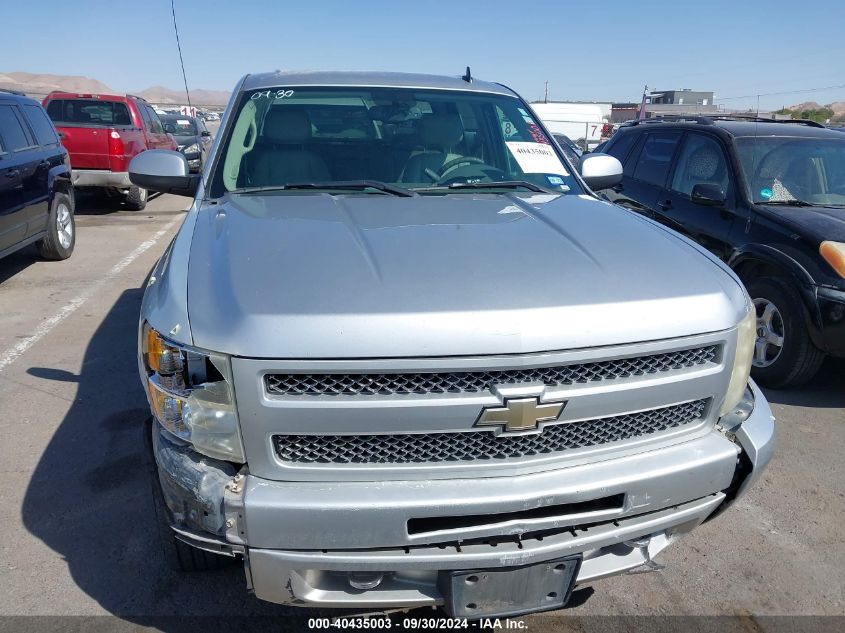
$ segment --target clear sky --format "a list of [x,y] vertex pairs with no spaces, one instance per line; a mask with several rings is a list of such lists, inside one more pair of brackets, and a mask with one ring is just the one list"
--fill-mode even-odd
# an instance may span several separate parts
[[[507,84],[531,101],[541,97],[547,80],[551,100],[638,101],[644,84],[658,90],[686,88],[715,91],[717,102],[729,107],[756,106],[757,98],[733,99],[747,95],[792,91],[845,84],[845,0],[747,0],[691,2],[687,0],[570,1],[562,0],[295,0],[175,0],[189,87],[229,90],[243,73],[280,69],[391,70],[458,75],[470,64],[474,76]],[[96,78],[120,91],[141,90],[155,84],[177,89],[182,86],[169,0],[0,0],[1,72],[18,71],[81,75]],[[773,108],[805,101],[845,100],[845,87],[832,90],[760,97],[761,108]]]

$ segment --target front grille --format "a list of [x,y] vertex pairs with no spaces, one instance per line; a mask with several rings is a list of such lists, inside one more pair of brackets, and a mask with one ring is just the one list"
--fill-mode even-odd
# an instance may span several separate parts
[[704,364],[715,361],[717,349],[715,345],[651,355],[594,362],[535,368],[456,372],[357,374],[265,374],[266,391],[271,395],[301,396],[418,395],[424,394],[476,393],[488,390],[495,384],[542,383],[549,386],[555,386],[593,382],[665,372]]
[[634,413],[575,422],[549,424],[539,433],[527,435],[498,435],[490,431],[472,431],[448,433],[369,435],[273,435],[273,441],[277,456],[284,462],[304,464],[402,464],[511,459],[553,453],[634,438],[696,422],[702,418],[705,410],[706,399]]

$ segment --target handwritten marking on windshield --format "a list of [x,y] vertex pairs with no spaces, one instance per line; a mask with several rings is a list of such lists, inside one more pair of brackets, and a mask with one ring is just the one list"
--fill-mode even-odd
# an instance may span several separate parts
[[251,96],[251,100],[256,100],[264,98],[273,99],[283,99],[292,97],[294,95],[295,91],[291,89],[286,90],[284,89],[279,89],[277,90],[270,90],[254,92]]

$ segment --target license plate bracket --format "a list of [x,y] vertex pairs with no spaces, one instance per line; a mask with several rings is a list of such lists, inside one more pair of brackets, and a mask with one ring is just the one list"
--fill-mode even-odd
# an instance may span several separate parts
[[569,600],[581,562],[581,556],[572,556],[516,567],[441,572],[438,579],[439,588],[445,599],[444,608],[452,617],[474,619],[482,617],[505,617],[563,608]]

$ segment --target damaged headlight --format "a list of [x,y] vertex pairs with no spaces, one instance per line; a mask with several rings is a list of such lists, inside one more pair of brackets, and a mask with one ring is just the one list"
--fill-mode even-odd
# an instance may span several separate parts
[[738,406],[743,397],[749,379],[756,340],[756,311],[749,306],[749,311],[737,327],[737,341],[732,372],[728,388],[718,416],[724,416]]
[[191,443],[197,451],[210,457],[240,463],[245,461],[235,404],[229,358],[224,355],[203,352],[170,342],[145,323],[142,334],[142,354],[150,403],[154,416],[165,429],[178,438]]

